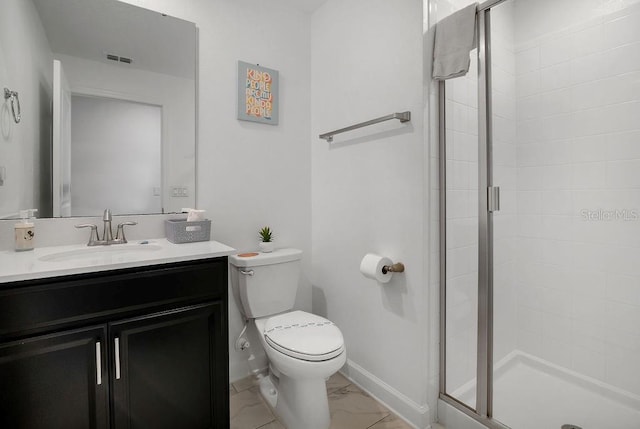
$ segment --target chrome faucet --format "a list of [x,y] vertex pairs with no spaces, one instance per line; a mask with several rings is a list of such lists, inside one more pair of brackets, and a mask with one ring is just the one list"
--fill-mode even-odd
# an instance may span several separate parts
[[89,243],[86,245],[90,246],[120,244],[127,243],[124,232],[124,226],[137,225],[137,222],[130,221],[119,223],[118,225],[115,239],[113,238],[112,227],[112,215],[110,209],[106,209],[103,214],[103,230],[102,239],[100,239],[97,229],[97,225],[93,224],[79,224],[74,226],[77,228],[91,228]]
[[103,231],[102,240],[106,242],[105,244],[110,244],[113,242],[112,225],[111,227],[112,219],[111,209],[105,209],[103,215]]

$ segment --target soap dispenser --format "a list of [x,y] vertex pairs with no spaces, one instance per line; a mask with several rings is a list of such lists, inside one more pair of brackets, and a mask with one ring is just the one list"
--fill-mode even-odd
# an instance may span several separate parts
[[15,250],[20,251],[33,250],[35,238],[35,226],[34,221],[36,209],[28,209],[20,211],[21,222],[14,224],[15,236]]

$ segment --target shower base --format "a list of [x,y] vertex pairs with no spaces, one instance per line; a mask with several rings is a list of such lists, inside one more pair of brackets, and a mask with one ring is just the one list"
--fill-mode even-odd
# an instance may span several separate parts
[[[514,429],[558,429],[567,424],[578,426],[587,429],[640,429],[640,397],[601,382],[566,369],[525,353],[517,351],[512,353],[496,365],[494,384],[494,418],[504,424]],[[475,381],[461,387],[452,396],[468,403],[475,403]],[[443,418],[451,420],[451,410],[444,408],[444,403],[439,409],[443,408]],[[478,427],[469,424],[469,428]]]

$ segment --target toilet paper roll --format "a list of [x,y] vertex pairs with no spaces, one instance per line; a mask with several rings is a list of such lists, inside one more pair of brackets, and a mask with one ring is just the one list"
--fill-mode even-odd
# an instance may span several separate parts
[[394,273],[388,272],[387,274],[383,274],[382,270],[385,265],[392,265],[392,262],[389,258],[370,253],[367,253],[361,261],[360,270],[365,277],[376,280],[383,283],[389,282],[393,274]]

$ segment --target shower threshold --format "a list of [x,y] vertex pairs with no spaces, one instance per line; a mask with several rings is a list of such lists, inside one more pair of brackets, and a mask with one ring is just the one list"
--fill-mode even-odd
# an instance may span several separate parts
[[[514,351],[495,366],[493,413],[495,419],[514,429],[567,428],[581,428],[634,429],[640,427],[640,397],[520,351]],[[468,403],[475,403],[475,382],[470,382],[455,391],[452,396]]]

